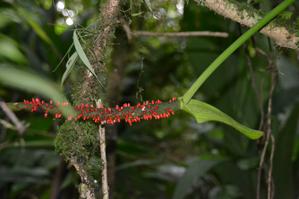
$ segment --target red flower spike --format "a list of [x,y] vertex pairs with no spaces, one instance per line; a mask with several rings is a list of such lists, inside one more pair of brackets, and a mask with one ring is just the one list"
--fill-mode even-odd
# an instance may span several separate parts
[[[178,109],[175,96],[167,102],[163,102],[160,100],[156,100],[146,101],[142,103],[137,103],[137,105],[133,106],[129,103],[125,103],[121,106],[117,105],[114,108],[106,107],[102,104],[97,108],[92,104],[84,104],[82,103],[73,107],[78,112],[77,116],[68,116],[66,121],[75,120],[92,121],[96,123],[106,124],[111,124],[120,123],[122,119],[130,125],[139,122],[143,120],[147,120],[167,118],[175,114],[174,109]],[[44,117],[48,117],[50,112],[56,120],[62,118],[62,113],[58,109],[60,105],[64,107],[69,105],[68,102],[53,102],[51,99],[48,103],[38,98],[33,98],[30,100],[24,100],[22,104],[17,104],[18,107],[29,110],[33,112],[41,111],[44,112]]]

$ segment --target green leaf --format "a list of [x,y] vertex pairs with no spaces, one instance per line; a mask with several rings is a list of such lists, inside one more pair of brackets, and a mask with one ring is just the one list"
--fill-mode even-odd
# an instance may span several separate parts
[[276,189],[275,194],[277,198],[294,198],[296,188],[294,186],[294,165],[292,158],[293,151],[295,150],[296,132],[299,126],[299,103],[296,103],[293,108],[290,114],[283,127],[277,135],[276,140],[274,160],[273,173],[275,184]]
[[289,11],[285,11],[283,12],[278,16],[285,20],[290,20],[292,18],[293,14],[293,13]]
[[8,59],[17,63],[26,63],[27,61],[26,57],[23,54],[19,49],[18,43],[14,40],[13,39],[2,34],[0,34],[0,58],[3,57]]
[[141,16],[139,15],[143,14],[143,12],[139,12],[135,13],[132,13],[131,16],[134,17]]
[[78,37],[77,32],[78,31],[74,30],[73,35],[73,42],[76,50],[80,58],[84,64],[93,75],[96,76],[95,72],[88,59],[81,45]]
[[196,159],[190,163],[189,167],[181,178],[178,182],[175,189],[174,195],[173,195],[172,199],[182,199],[192,192],[192,188],[194,188],[194,185],[198,179],[204,175],[214,166],[220,161],[218,160],[208,160]]
[[[35,74],[29,73],[15,68],[2,65],[0,65],[0,82],[8,86],[39,94],[45,96],[58,102],[67,101],[67,100],[64,95],[60,92],[58,86],[49,80],[47,80]],[[70,115],[75,115],[75,113],[74,109],[70,106],[59,106],[59,108],[62,112],[65,117],[69,116]]]
[[61,82],[61,86],[63,86],[63,84],[66,79],[70,73],[73,67],[76,62],[78,57],[78,53],[76,52],[74,52],[68,60],[66,64],[66,70],[63,75],[62,78]]
[[210,121],[215,121],[224,123],[231,126],[246,136],[251,139],[256,139],[260,138],[263,134],[263,132],[261,131],[251,129],[243,125],[238,122],[218,109],[208,104],[198,100],[193,100],[193,99],[188,102],[190,103],[184,104],[181,100],[181,109],[191,114],[195,117],[197,122],[200,123]]
[[18,17],[13,9],[3,8],[1,9],[0,10],[0,28],[2,28],[9,24],[9,23],[16,22],[16,23],[21,21],[19,17]]
[[17,8],[17,11],[20,16],[28,23],[35,32],[42,40],[51,45],[53,45],[50,38],[49,38],[47,34],[43,29],[35,20],[32,14],[27,11],[26,10],[21,8]]
[[104,88],[104,87],[100,81],[99,80],[96,74],[87,57],[81,45],[78,37],[77,32],[78,31],[74,30],[73,35],[73,42],[76,50],[80,58],[89,71],[93,74],[102,87]]
[[254,35],[272,20],[290,5],[296,1],[294,0],[285,0],[269,12],[251,28],[243,34],[236,40],[224,51],[213,61],[197,79],[183,96],[182,101],[186,104],[188,103],[197,91],[202,85],[214,72],[225,60],[229,57],[241,46],[250,38]]
[[73,42],[69,47],[67,51],[62,58],[55,68],[51,71],[54,72],[61,66],[61,65],[65,59],[70,53],[71,49],[72,51],[73,44]]

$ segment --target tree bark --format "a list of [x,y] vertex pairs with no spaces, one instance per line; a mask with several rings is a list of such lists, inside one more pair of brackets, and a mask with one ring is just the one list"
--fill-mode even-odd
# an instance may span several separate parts
[[[201,5],[205,6],[218,14],[237,22],[248,27],[251,27],[257,23],[262,17],[257,10],[253,8],[249,5],[245,8],[240,5],[240,3],[227,0],[193,0]],[[294,49],[298,51],[299,49],[299,36],[295,32],[291,31],[288,27],[281,25],[272,22],[262,29],[260,32],[266,36],[270,38],[279,46]]]
[[[96,34],[90,43],[93,44],[91,48],[87,49],[89,60],[91,60],[93,69],[97,75],[103,82],[104,87],[100,87],[96,79],[92,76],[88,70],[85,70],[82,76],[83,81],[81,81],[81,85],[75,85],[80,89],[75,89],[75,92],[72,93],[74,99],[77,103],[81,102],[92,97],[96,99],[100,99],[105,102],[106,98],[107,73],[106,73],[109,62],[111,43],[114,36],[114,31],[117,24],[119,20],[117,20],[120,8],[120,0],[107,0],[101,7],[99,13],[99,21],[96,25]],[[85,167],[76,157],[69,158],[71,164],[76,170],[81,179],[81,184],[79,188],[80,196],[81,198],[92,199],[96,199],[99,194],[95,188],[95,183]],[[84,124],[77,124],[73,127],[77,132],[84,129]],[[107,194],[102,194],[108,199],[109,195]],[[104,189],[108,192],[108,184]],[[103,158],[103,153],[106,151],[101,151],[101,155]],[[105,131],[103,126],[103,131]],[[103,135],[101,138],[103,139]]]

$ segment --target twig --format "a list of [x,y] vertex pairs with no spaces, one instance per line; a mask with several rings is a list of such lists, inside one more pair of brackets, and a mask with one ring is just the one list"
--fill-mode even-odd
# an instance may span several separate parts
[[265,158],[268,147],[269,142],[271,137],[272,145],[270,153],[269,168],[267,176],[267,182],[266,180],[267,186],[267,199],[273,199],[274,195],[273,184],[272,172],[273,164],[273,159],[275,147],[275,142],[274,138],[272,134],[272,118],[271,120],[272,112],[272,99],[274,91],[276,84],[277,72],[274,64],[271,58],[268,57],[269,65],[269,69],[271,73],[271,81],[270,85],[271,85],[269,93],[268,105],[267,110],[267,118],[266,131],[265,129],[266,135],[265,144],[263,148],[259,164],[258,172],[257,177],[257,186],[256,199],[260,199],[260,194],[261,176],[264,164],[265,164]]
[[15,114],[11,111],[4,101],[0,101],[0,106],[9,119],[12,121],[20,135],[23,135],[24,131],[25,133],[26,128],[22,122],[20,121],[19,120]]
[[257,174],[257,184],[256,199],[260,199],[260,192],[261,180],[262,172],[265,160],[265,156],[266,154],[267,148],[269,141],[269,135],[271,135],[267,133],[266,135],[266,139],[265,144],[262,151],[260,160]]
[[224,32],[220,32],[202,31],[197,31],[179,32],[158,32],[140,31],[133,31],[132,34],[135,37],[142,36],[146,36],[165,37],[203,37],[221,37],[225,38],[228,37],[228,33]]
[[125,30],[127,37],[129,41],[132,40],[133,37],[143,37],[141,36],[150,37],[219,37],[226,38],[230,35],[229,34],[225,32],[221,32],[203,31],[196,31],[178,32],[159,32],[141,31],[132,31],[129,26],[125,23],[123,23],[123,29]]
[[[251,27],[257,23],[262,17],[257,10],[249,6],[245,10],[237,1],[223,0],[193,0],[200,4],[205,6],[218,14],[228,18],[239,23],[248,27]],[[270,38],[275,41],[276,44],[282,47],[284,47],[299,50],[298,41],[299,43],[299,37],[285,26],[274,24],[276,23],[271,23],[260,31],[262,33]]]
[[[272,62],[270,62],[270,69],[269,67],[271,74],[271,86],[269,94],[268,110],[267,115],[267,129],[268,139],[272,138],[273,137],[272,132],[272,118],[271,120],[272,112],[272,100],[274,91],[276,84],[277,75],[277,71],[275,67],[275,65],[272,60]],[[272,184],[274,183],[273,180],[272,176],[273,160],[275,145],[274,138],[270,141],[272,141],[272,145],[270,153],[269,167],[267,179],[267,185],[268,189],[267,196],[268,194],[268,199],[273,199],[273,188]]]
[[272,112],[272,100],[274,91],[276,84],[277,75],[277,71],[273,62],[272,59],[269,59],[270,62],[269,69],[271,73],[271,84],[269,95],[268,107],[267,114],[267,131],[266,131],[268,136],[267,137],[268,140],[271,139],[272,145],[270,153],[269,166],[267,177],[267,199],[273,199],[273,184],[274,184],[272,176],[273,160],[274,153],[275,147],[275,143],[274,138],[272,134],[272,118],[271,120]]
[[107,169],[106,149],[106,141],[105,132],[105,128],[99,126],[99,130],[100,146],[101,161],[102,165],[101,175],[102,179],[102,189],[103,199],[109,199],[109,188],[108,184]]
[[273,161],[275,149],[275,139],[273,135],[271,133],[271,144],[272,142],[271,149],[270,158],[268,174],[267,180],[268,188],[267,190],[268,194],[268,199],[270,199],[274,198],[274,186],[272,173],[273,171]]

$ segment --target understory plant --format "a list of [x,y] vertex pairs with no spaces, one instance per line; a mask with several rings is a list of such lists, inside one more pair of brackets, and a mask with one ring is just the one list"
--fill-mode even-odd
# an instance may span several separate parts
[[[108,4],[101,9],[103,10],[107,9],[100,17],[100,22],[90,29],[84,30],[75,29],[73,33],[73,45],[75,49],[74,53],[70,55],[66,65],[66,70],[62,77],[61,84],[72,88],[66,94],[69,100],[57,94],[53,86],[49,86],[48,82],[44,82],[53,92],[46,97],[53,98],[48,101],[37,98],[28,99],[23,102],[11,104],[11,107],[23,110],[29,110],[33,112],[42,112],[45,117],[52,117],[56,119],[60,119],[64,118],[63,122],[56,137],[55,146],[57,151],[69,162],[74,166],[81,178],[80,194],[82,198],[90,198],[97,197],[96,190],[100,189],[99,181],[100,177],[100,171],[102,168],[99,150],[99,141],[98,126],[103,127],[124,121],[130,125],[138,122],[156,119],[166,119],[181,110],[189,113],[200,123],[211,121],[221,122],[232,127],[250,139],[256,140],[263,136],[263,131],[252,129],[240,123],[217,108],[207,103],[193,98],[194,95],[207,79],[214,73],[216,69],[250,38],[257,33],[290,5],[295,0],[285,0],[270,12],[254,26],[244,33],[210,64],[192,85],[182,97],[174,96],[170,100],[163,101],[160,99],[149,99],[133,105],[126,103],[120,105],[110,106],[106,95],[107,83],[108,79],[107,74],[111,53],[111,43],[113,36],[119,10],[119,6],[112,11],[107,8],[113,8]],[[23,74],[14,69],[1,67],[0,79],[3,83],[14,85],[18,87],[26,87],[26,79],[22,78]],[[66,81],[71,72],[75,73],[75,81],[72,80]],[[21,77],[19,81],[12,80],[8,74]],[[37,84],[34,90],[38,93],[44,94]],[[104,42],[100,45],[94,44]],[[106,13],[109,11],[113,13]]]
[[[261,131],[251,129],[239,123],[215,107],[206,103],[192,98],[196,92],[201,86],[225,60],[250,38],[260,30],[291,4],[295,1],[293,0],[286,0],[271,11],[261,20],[258,23],[243,34],[220,55],[214,60],[192,85],[182,97],[174,97],[167,102],[163,102],[159,99],[153,100],[152,99],[139,103],[135,106],[131,106],[128,102],[122,105],[117,105],[112,108],[102,105],[102,97],[91,96],[93,99],[88,98],[84,103],[75,103],[72,105],[66,101],[62,102],[52,101],[48,102],[38,99],[24,100],[24,102],[15,105],[22,109],[29,109],[33,112],[39,110],[43,110],[46,118],[49,112],[57,119],[61,118],[63,114],[68,121],[82,119],[83,121],[91,119],[93,122],[101,124],[111,124],[118,123],[123,119],[131,125],[133,123],[141,120],[166,118],[174,114],[174,112],[180,109],[192,114],[198,122],[216,121],[224,123],[231,126],[246,136],[251,139],[259,139],[263,134]],[[70,56],[66,66],[67,69],[64,74],[61,82],[63,84],[75,64],[78,60],[79,57],[83,64],[95,78],[95,84],[103,89],[104,89],[103,83],[99,79],[90,62],[80,43],[77,31],[75,30],[73,34],[73,42],[76,51]],[[100,100],[100,106],[97,106],[97,100]],[[65,111],[65,107],[70,107],[69,111]]]

